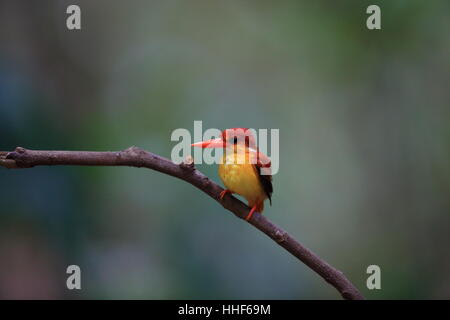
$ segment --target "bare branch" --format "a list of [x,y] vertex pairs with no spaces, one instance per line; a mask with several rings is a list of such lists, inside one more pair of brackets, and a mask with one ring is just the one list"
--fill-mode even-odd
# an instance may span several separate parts
[[[30,168],[35,166],[50,165],[114,166],[120,166],[143,167],[161,172],[168,175],[181,179],[191,184],[207,194],[244,221],[249,209],[243,202],[231,196],[227,196],[222,200],[218,199],[222,188],[196,169],[191,158],[178,165],[167,159],[136,147],[131,147],[125,150],[116,152],[61,151],[29,150],[19,147],[12,152],[0,152],[0,166],[8,168]],[[365,299],[354,285],[349,281],[341,271],[337,270],[301,244],[285,231],[274,224],[261,214],[255,213],[248,222],[271,238],[282,247],[300,260],[338,290],[344,299]]]

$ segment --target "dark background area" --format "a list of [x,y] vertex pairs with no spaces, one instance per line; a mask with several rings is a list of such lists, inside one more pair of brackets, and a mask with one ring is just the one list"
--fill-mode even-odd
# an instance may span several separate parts
[[[169,158],[174,143],[169,138],[175,128],[193,129],[193,120],[202,120],[204,128],[280,128],[280,172],[274,176],[273,206],[265,209],[268,217],[345,274],[370,299],[450,299],[450,124],[450,1],[444,1],[156,1],[0,1],[0,150],[8,151],[20,146],[31,149],[94,150],[121,150],[133,144]],[[24,170],[0,170],[0,298],[288,299],[339,299],[337,291],[261,233],[236,218],[214,201],[182,181],[149,170],[132,168],[40,167]],[[77,263],[82,269],[82,291],[66,290],[66,266]],[[366,267],[374,263],[382,267],[382,290],[366,290]],[[366,28],[366,7],[372,3],[381,6],[382,30],[371,31]],[[79,4],[82,14],[82,31],[69,31],[66,27],[67,5]],[[201,165],[200,170],[219,182],[215,166]]]

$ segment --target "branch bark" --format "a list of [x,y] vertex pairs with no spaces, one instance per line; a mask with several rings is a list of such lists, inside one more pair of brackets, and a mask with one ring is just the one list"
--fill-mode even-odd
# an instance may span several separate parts
[[[222,200],[218,199],[222,188],[196,169],[191,158],[179,165],[163,157],[133,146],[125,150],[116,152],[63,151],[28,150],[18,146],[13,152],[0,151],[0,166],[13,169],[30,168],[35,166],[50,165],[117,166],[145,167],[183,180],[191,184],[207,194],[244,221],[249,209],[243,202],[231,196],[227,196]],[[313,270],[327,282],[338,290],[344,299],[360,300],[364,298],[358,290],[345,276],[342,272],[334,268],[296,240],[285,231],[271,222],[264,216],[256,212],[248,222],[267,235],[277,243]]]

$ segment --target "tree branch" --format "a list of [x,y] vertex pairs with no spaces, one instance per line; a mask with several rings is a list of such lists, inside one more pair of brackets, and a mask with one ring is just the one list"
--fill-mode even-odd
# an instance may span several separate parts
[[[8,168],[30,168],[35,166],[50,165],[114,166],[120,166],[143,167],[161,172],[168,175],[181,179],[191,184],[210,196],[238,217],[244,219],[248,213],[249,209],[243,202],[231,196],[227,196],[223,200],[219,200],[219,194],[223,189],[195,168],[192,158],[187,159],[182,164],[178,165],[167,159],[136,147],[131,147],[125,150],[116,152],[59,151],[28,150],[18,146],[13,152],[0,152],[0,166]],[[337,270],[301,244],[285,231],[271,222],[264,216],[256,212],[248,222],[270,237],[278,244],[304,263],[318,274],[326,281],[337,289],[344,299],[365,299],[354,285],[349,281],[341,271]]]

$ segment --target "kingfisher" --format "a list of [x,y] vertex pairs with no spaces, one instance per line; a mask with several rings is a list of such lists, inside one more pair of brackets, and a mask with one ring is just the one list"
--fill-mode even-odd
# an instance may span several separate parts
[[225,186],[225,188],[220,194],[220,201],[228,194],[238,194],[244,197],[248,201],[248,205],[251,209],[244,220],[249,221],[254,212],[262,213],[264,208],[264,202],[267,198],[271,202],[271,197],[273,192],[272,177],[270,170],[271,165],[269,157],[258,150],[253,133],[247,128],[234,128],[223,130],[219,138],[193,143],[191,146],[205,148],[222,148],[224,152],[222,160],[218,168],[218,173],[220,178]]

